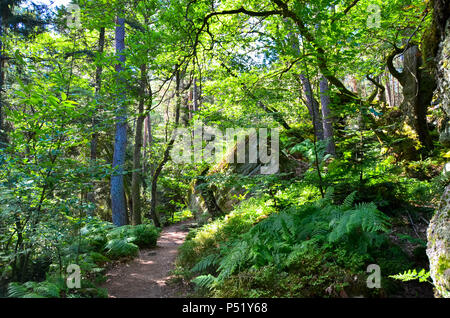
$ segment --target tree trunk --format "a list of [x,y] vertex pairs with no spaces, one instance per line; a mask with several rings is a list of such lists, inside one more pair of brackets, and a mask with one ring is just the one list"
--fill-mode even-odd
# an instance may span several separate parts
[[314,97],[310,81],[304,74],[300,74],[299,77],[302,83],[304,92],[306,97],[306,105],[308,109],[312,119],[316,134],[317,140],[324,140],[324,134],[322,120],[322,116],[319,110],[319,104]]
[[143,114],[144,112],[145,93],[146,81],[146,66],[142,64],[141,69],[140,97],[139,101],[137,123],[136,121],[135,140],[133,158],[132,188],[131,186],[132,198],[132,224],[137,225],[142,223],[141,218],[141,167],[141,156],[143,132],[143,126],[145,118]]
[[[432,99],[433,92],[436,87],[436,83],[428,71],[422,68],[422,62],[421,53],[417,45],[411,45],[406,49],[397,49],[392,52],[387,61],[387,65],[391,74],[396,78],[403,88],[403,101],[399,107],[402,112],[406,121],[415,131],[425,151],[433,150],[433,144],[429,132],[427,120],[427,111]],[[393,65],[393,59],[403,52],[403,71],[399,72]]]
[[0,149],[5,148],[7,143],[7,138],[5,130],[3,114],[3,94],[5,74],[4,73],[4,67],[3,44],[3,34],[4,36],[3,21],[1,14],[0,16]]
[[116,71],[118,74],[118,105],[116,123],[116,128],[113,161],[112,167],[114,170],[111,180],[111,194],[112,216],[113,223],[117,226],[127,225],[127,218],[125,197],[124,190],[124,168],[127,139],[127,134],[126,107],[124,95],[124,85],[123,80],[120,79],[120,74],[123,70],[123,64],[125,61],[125,57],[123,54],[125,47],[125,32],[124,19],[118,17],[116,23],[117,24],[115,32],[116,54],[118,57],[118,62],[116,66]]
[[[152,178],[151,193],[151,206],[150,215],[154,222],[157,227],[161,226],[158,214],[156,210],[157,196],[157,182],[160,174],[163,168],[169,159],[170,152],[172,148],[175,141],[176,135],[174,131],[170,140],[167,145],[163,158],[159,164],[156,168]],[[176,69],[176,100],[175,123],[175,130],[178,127],[180,119],[181,100],[180,89],[180,85],[181,81],[180,76],[179,66],[177,64]]]
[[[100,62],[96,69],[95,80],[95,101],[96,105],[95,108],[95,112],[92,117],[92,129],[93,131],[90,148],[90,161],[95,162],[98,155],[98,138],[97,127],[98,121],[97,119],[98,101],[100,97],[101,83],[101,77],[103,68]],[[98,49],[98,54],[100,55],[104,52],[105,34],[105,28],[101,27],[99,32]],[[87,199],[89,203],[95,204],[95,186],[93,190],[87,194]]]
[[323,125],[323,130],[324,138],[327,142],[327,146],[326,150],[328,154],[335,155],[336,151],[335,147],[333,125],[333,120],[330,108],[331,100],[329,87],[327,79],[323,76],[320,82],[321,105],[322,109]]
[[197,84],[197,80],[198,79],[194,78],[193,83],[193,98],[192,96],[193,102],[193,112],[197,112],[199,109],[199,94]]
[[[96,131],[96,127],[98,123],[97,114],[94,114],[92,120],[93,133],[91,142],[90,157],[91,160],[94,161],[97,159],[98,135]],[[95,84],[95,99],[96,105],[95,110],[99,109],[98,108],[98,100],[100,96],[101,84],[101,79],[103,68],[101,63],[96,67]],[[104,52],[105,34],[105,29],[103,26],[100,30],[98,44],[98,54],[100,55]]]
[[[152,129],[152,125],[151,118],[150,114],[148,114],[145,121],[144,134],[144,162],[143,167],[144,175],[147,176],[149,172],[151,176],[152,174],[153,176],[153,165],[148,166],[147,162],[151,154],[151,150],[153,142]],[[145,183],[145,179],[143,177],[142,182]],[[146,188],[146,186],[144,183],[144,187]]]

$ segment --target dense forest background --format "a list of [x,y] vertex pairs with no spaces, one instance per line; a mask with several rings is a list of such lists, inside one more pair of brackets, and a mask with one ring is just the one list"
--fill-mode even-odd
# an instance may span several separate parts
[[[179,283],[191,286],[191,296],[239,297],[450,297],[448,176],[450,152],[449,2],[445,0],[262,0],[212,0],[72,1],[59,6],[50,2],[0,0],[0,295],[11,297],[107,297],[107,290],[100,288],[109,263],[133,258],[143,249],[154,247],[162,227],[188,219],[190,232],[180,249],[173,274]],[[259,136],[259,152],[267,141],[266,154],[279,157],[278,169],[270,174],[262,173],[267,158],[253,158],[251,150]],[[82,272],[81,286],[72,289],[66,280],[72,264]],[[173,158],[190,150],[192,154],[183,164]],[[219,132],[239,131],[222,143]],[[372,287],[367,275],[381,274]],[[249,149],[244,158],[238,153],[239,146]]]

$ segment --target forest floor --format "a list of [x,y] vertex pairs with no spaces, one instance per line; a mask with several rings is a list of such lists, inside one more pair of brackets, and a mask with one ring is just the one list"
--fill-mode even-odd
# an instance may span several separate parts
[[100,287],[107,288],[109,298],[163,298],[184,297],[188,292],[188,287],[179,282],[172,280],[171,272],[174,268],[179,246],[183,243],[191,225],[191,221],[185,221],[168,227],[164,228],[155,248],[142,250],[139,252],[139,256],[132,261],[127,263],[119,263],[114,265],[106,274],[108,280]]

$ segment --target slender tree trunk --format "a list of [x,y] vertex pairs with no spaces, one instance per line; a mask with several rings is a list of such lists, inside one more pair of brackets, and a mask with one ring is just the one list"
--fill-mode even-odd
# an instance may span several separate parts
[[323,122],[323,128],[324,138],[327,142],[327,153],[330,154],[335,155],[336,152],[335,147],[333,125],[333,120],[330,108],[331,100],[329,87],[327,79],[324,77],[322,77],[320,83],[320,93]]
[[193,98],[192,96],[193,102],[193,112],[197,112],[199,109],[199,96],[197,84],[197,80],[198,79],[194,78],[193,83]]
[[5,130],[3,112],[3,100],[4,80],[5,79],[4,68],[3,44],[2,38],[4,34],[3,24],[3,20],[1,14],[0,17],[0,149],[5,148],[7,143],[7,138]]
[[391,76],[388,72],[387,76],[386,85],[386,90],[387,100],[389,107],[393,107],[394,105],[393,100],[392,87],[392,83]]
[[146,66],[142,64],[141,69],[140,98],[138,109],[138,115],[136,124],[134,149],[133,158],[132,189],[131,188],[132,196],[132,224],[135,225],[141,224],[141,178],[141,156],[143,132],[143,126],[145,118],[143,115],[144,111],[145,96],[146,78]]
[[[143,166],[144,171],[144,175],[147,175],[148,173],[149,168],[147,164],[147,160],[148,160],[151,154],[151,149],[153,142],[152,127],[152,123],[150,114],[148,114],[145,121],[144,134],[145,138],[144,139],[144,151],[145,149],[144,155],[145,159],[144,160],[144,168]],[[150,175],[153,175],[153,169],[151,164],[150,167]]]
[[[166,149],[164,153],[163,158],[159,164],[156,168],[152,178],[151,193],[151,207],[150,214],[155,224],[155,226],[159,227],[161,226],[158,214],[156,210],[157,196],[157,182],[160,174],[163,168],[169,159],[170,152],[172,148],[175,141],[175,131],[167,145]],[[175,123],[175,129],[178,127],[180,119],[181,100],[180,91],[180,85],[181,83],[179,67],[177,64],[176,77],[176,100]]]
[[127,214],[124,190],[124,167],[126,150],[127,138],[126,103],[125,105],[124,95],[123,80],[120,79],[120,74],[123,70],[123,65],[125,61],[125,57],[123,54],[125,47],[125,32],[124,19],[119,17],[118,16],[116,23],[117,24],[115,32],[116,54],[118,57],[118,62],[116,66],[116,71],[119,75],[118,86],[118,101],[117,118],[114,148],[113,162],[112,166],[114,170],[114,173],[111,178],[111,194],[112,216],[113,223],[117,226],[127,225]]
[[[379,102],[385,105],[387,101],[386,98],[386,90],[384,86],[384,89],[380,89],[378,94],[378,98]],[[379,82],[382,86],[382,76],[379,76],[378,79],[378,84]],[[383,107],[385,107],[384,105]]]
[[315,130],[316,136],[318,140],[324,140],[324,134],[322,120],[322,116],[319,111],[319,104],[314,97],[310,81],[304,74],[300,74],[299,77],[302,83],[304,92],[306,97],[306,105],[308,109],[312,119]]
[[[98,122],[97,117],[98,103],[100,96],[101,84],[101,79],[103,68],[101,63],[97,65],[95,77],[95,101],[96,105],[95,108],[95,112],[92,117],[92,128],[93,132],[90,147],[90,159],[93,163],[97,160],[98,152],[98,137],[97,128]],[[98,54],[100,55],[104,52],[105,34],[105,28],[101,27],[99,32],[98,49]],[[93,191],[88,193],[87,198],[88,202],[95,204],[95,186]]]
[[[96,127],[98,123],[97,114],[94,114],[92,119],[93,133],[91,143],[90,159],[94,161],[97,159],[98,138],[98,134],[96,131]],[[101,63],[96,67],[95,83],[95,87],[96,111],[98,108],[98,101],[100,97],[101,84],[101,79],[103,68]],[[100,30],[98,44],[98,54],[100,55],[104,52],[105,36],[105,28],[101,26]]]

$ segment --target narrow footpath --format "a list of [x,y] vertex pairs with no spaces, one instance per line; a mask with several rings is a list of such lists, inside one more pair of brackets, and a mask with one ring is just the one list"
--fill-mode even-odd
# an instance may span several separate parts
[[187,221],[164,228],[157,243],[157,247],[152,249],[141,250],[138,257],[132,261],[124,264],[118,264],[107,272],[107,280],[101,287],[106,288],[110,298],[164,298],[183,297],[187,290],[180,284],[169,284],[170,277],[170,271],[174,269],[176,259],[179,246],[183,243],[188,232],[190,221]]

